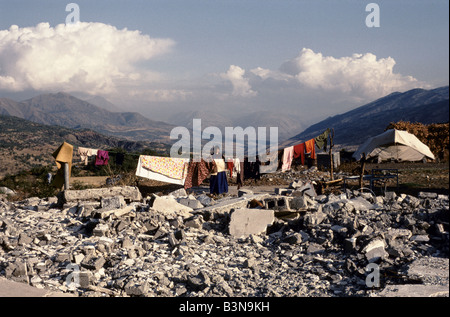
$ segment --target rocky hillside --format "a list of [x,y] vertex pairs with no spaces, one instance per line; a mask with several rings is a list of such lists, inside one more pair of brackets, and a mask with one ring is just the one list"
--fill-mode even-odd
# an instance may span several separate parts
[[140,151],[149,148],[155,151],[162,152],[166,151],[166,145],[154,142],[137,142],[104,135],[91,130],[76,130],[54,126],[40,124],[26,120],[11,116],[4,116],[0,115],[0,177],[9,174],[13,174],[18,171],[25,170],[38,166],[45,166],[49,164],[54,164],[54,159],[51,154],[65,141],[75,146],[79,146],[103,149],[114,148],[121,148],[129,152]]
[[335,144],[346,146],[356,146],[362,144],[367,138],[382,133],[387,126],[392,122],[404,121],[415,122],[419,122],[424,124],[439,123],[446,123],[449,119],[449,86],[429,90],[415,89],[402,93],[394,93],[370,103],[345,113],[328,118],[311,126],[299,134],[282,143],[286,145],[298,143],[306,141],[319,135],[328,128],[334,128],[335,132]]
[[79,129],[87,128],[105,134],[139,141],[143,140],[148,141],[165,142],[169,142],[169,138],[170,132],[173,126],[166,123],[149,119],[135,112],[112,112],[94,105],[86,101],[81,100],[65,93],[58,93],[56,94],[45,94],[20,102],[16,102],[6,98],[0,98],[0,114],[13,116],[39,123],[49,125],[56,125],[68,128]]

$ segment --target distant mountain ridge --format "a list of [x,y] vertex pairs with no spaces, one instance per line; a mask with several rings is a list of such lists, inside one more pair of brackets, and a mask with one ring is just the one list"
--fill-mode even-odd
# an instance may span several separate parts
[[[293,114],[270,111],[262,111],[255,113],[237,115],[233,118],[210,111],[190,111],[182,112],[171,118],[171,124],[147,118],[136,112],[113,112],[65,93],[44,94],[19,102],[6,98],[0,98],[0,115],[14,116],[42,124],[59,126],[76,129],[90,129],[99,133],[135,141],[150,141],[171,144],[177,140],[170,140],[170,132],[177,125],[192,129],[192,118],[202,118],[202,129],[211,126],[219,127],[222,131],[225,126],[238,127],[279,127],[279,147],[300,143],[319,135],[328,128],[335,128],[335,144],[345,146],[356,146],[365,141],[368,137],[381,133],[391,122],[406,121],[425,123],[433,123],[448,122],[449,112],[449,86],[432,89],[413,89],[402,93],[398,91],[347,112],[331,117],[312,125],[298,134],[302,127],[302,122]],[[98,104],[102,103],[107,104],[107,100],[91,98]]]
[[449,86],[446,86],[430,90],[420,89],[413,89],[402,93],[398,92],[393,93],[347,112],[331,117],[312,125],[302,132],[279,144],[286,146],[292,145],[306,141],[319,135],[328,128],[333,128],[335,132],[334,144],[344,146],[357,146],[364,142],[367,138],[382,133],[387,126],[392,122],[403,121],[418,122],[426,124],[435,123],[444,123],[449,121]]
[[68,128],[80,129],[85,128],[94,130],[98,132],[119,137],[137,140],[142,140],[160,142],[169,142],[170,131],[174,126],[163,122],[149,119],[136,112],[112,112],[94,105],[65,93],[57,93],[55,94],[43,94],[21,102],[16,102],[6,98],[0,98],[0,114],[14,116],[34,122],[49,125],[56,125]]
[[243,127],[241,128],[253,127],[256,129],[259,127],[266,127],[268,132],[270,127],[278,127],[278,131],[279,139],[282,140],[286,139],[294,135],[302,126],[299,119],[292,115],[288,115],[272,111],[262,111],[246,114],[233,118],[224,116],[214,112],[208,111],[186,111],[173,116],[171,118],[170,122],[187,128],[192,130],[193,118],[201,118],[202,129],[211,126],[217,127],[224,133],[224,127]]

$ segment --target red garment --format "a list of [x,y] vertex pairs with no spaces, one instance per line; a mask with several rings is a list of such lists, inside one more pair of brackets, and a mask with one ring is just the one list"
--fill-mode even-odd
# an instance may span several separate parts
[[202,183],[216,167],[215,161],[207,162],[202,159],[201,162],[197,162],[191,161],[188,166],[187,174],[184,185],[184,188],[187,189],[192,187],[201,185]]
[[302,144],[295,145],[294,148],[294,158],[302,157],[301,158],[302,165],[304,165],[305,151],[305,143],[300,143]]
[[227,168],[230,172],[230,177],[232,177],[232,173],[234,166],[234,165],[233,161],[226,162],[227,164]]
[[313,139],[311,139],[305,142],[305,152],[310,154],[311,159],[316,159],[315,148],[315,140]]

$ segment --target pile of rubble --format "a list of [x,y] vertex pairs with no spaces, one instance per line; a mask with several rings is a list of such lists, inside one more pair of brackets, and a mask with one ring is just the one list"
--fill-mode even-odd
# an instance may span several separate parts
[[[193,297],[232,296],[236,297],[271,296],[306,297],[315,296],[401,296],[400,286],[422,286],[421,294],[448,296],[449,199],[447,195],[422,193],[417,197],[389,192],[382,197],[348,190],[340,195],[317,195],[311,183],[298,181],[291,184],[290,188],[276,188],[274,192],[259,194],[242,188],[237,195],[214,199],[203,193],[189,195],[182,189],[163,196],[142,197],[136,187],[117,187],[81,190],[66,190],[58,196],[45,199],[31,198],[18,202],[0,199],[0,275],[12,280],[27,283],[36,287],[72,293],[78,296],[180,296]],[[422,267],[435,268],[432,273]]]

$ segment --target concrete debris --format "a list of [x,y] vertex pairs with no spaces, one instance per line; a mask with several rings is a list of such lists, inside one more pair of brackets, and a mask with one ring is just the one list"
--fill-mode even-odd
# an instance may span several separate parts
[[229,232],[231,236],[238,237],[246,237],[252,234],[256,234],[265,233],[268,226],[272,225],[274,221],[274,210],[256,209],[248,209],[240,208],[242,209],[237,209],[231,212],[231,219],[229,225]]
[[134,201],[142,201],[142,196],[138,188],[129,186],[124,186],[122,187],[116,187],[100,188],[81,190],[66,190],[62,191],[59,200],[60,204],[68,202],[77,201],[81,201],[94,199],[98,200],[103,198],[110,197],[122,196],[125,200]]
[[[65,190],[59,197],[35,198],[12,202],[0,197],[0,277],[56,292],[63,292],[82,297],[103,296],[165,296],[204,297],[208,296],[255,297],[277,296],[290,297],[345,296],[448,296],[449,216],[449,196],[423,192],[416,196],[388,192],[380,196],[348,190],[341,194],[316,195],[312,182],[296,181],[287,188],[276,189],[273,193],[258,193],[256,186],[250,190],[241,189],[238,194],[213,198],[204,193],[190,195],[182,188],[164,196],[142,197],[136,187],[116,187],[94,190]],[[379,268],[380,285],[374,287],[367,284],[369,264]]]
[[6,187],[0,187],[0,194],[11,195],[16,195],[16,192],[15,191],[10,189]]
[[153,195],[152,200],[150,204],[151,209],[164,214],[176,216],[176,215],[181,214],[189,217],[191,211],[193,211],[192,208],[180,203],[172,196],[161,196]]

